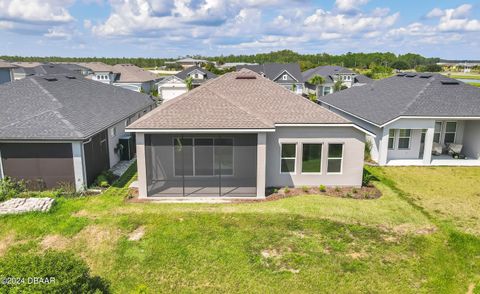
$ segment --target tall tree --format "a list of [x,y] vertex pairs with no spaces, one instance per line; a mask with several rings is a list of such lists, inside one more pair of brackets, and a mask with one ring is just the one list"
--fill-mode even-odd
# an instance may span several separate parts
[[316,94],[317,100],[319,96],[320,98],[320,86],[321,86],[325,83],[325,79],[322,76],[318,75],[314,75],[309,81],[309,83],[316,86]]

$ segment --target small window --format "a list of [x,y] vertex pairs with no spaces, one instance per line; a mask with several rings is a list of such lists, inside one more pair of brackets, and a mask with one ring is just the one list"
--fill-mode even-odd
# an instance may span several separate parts
[[303,150],[302,155],[302,173],[320,173],[321,171],[321,162],[322,144],[303,144],[302,147]]
[[282,144],[281,147],[281,172],[284,173],[295,173],[296,153],[296,144]]
[[398,145],[398,149],[408,149],[410,148],[410,144],[411,130],[409,129],[400,129],[399,132],[399,138]]
[[395,148],[396,134],[396,130],[394,129],[390,129],[389,132],[388,149],[393,149]]
[[439,143],[440,143],[442,127],[442,122],[435,122],[434,135],[434,142]]
[[327,95],[331,93],[331,87],[323,87],[323,96]]
[[454,143],[455,141],[456,134],[457,124],[456,122],[446,122],[445,133],[445,135],[444,140],[445,144]]
[[343,144],[329,144],[328,147],[328,161],[327,172],[330,173],[341,173],[342,171],[343,148]]
[[288,75],[284,74],[282,77],[283,80],[288,80]]

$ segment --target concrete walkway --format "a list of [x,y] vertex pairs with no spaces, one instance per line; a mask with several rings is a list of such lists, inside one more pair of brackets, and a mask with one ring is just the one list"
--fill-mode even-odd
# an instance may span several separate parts
[[128,161],[121,161],[119,162],[110,169],[115,176],[121,177],[127,170],[136,160],[136,158],[134,158]]
[[45,212],[49,211],[51,207],[55,200],[51,198],[13,198],[0,204],[0,214],[16,214],[36,211]]

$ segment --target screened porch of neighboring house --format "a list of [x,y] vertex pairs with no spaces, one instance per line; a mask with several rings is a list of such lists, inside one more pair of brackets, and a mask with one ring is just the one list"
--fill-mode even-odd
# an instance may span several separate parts
[[147,187],[147,196],[152,197],[256,197],[257,191],[257,134],[145,134],[145,144]]
[[413,165],[454,166],[480,166],[480,120],[436,120],[428,123],[430,127],[420,128],[392,128],[388,129],[388,149],[386,163],[393,166]]

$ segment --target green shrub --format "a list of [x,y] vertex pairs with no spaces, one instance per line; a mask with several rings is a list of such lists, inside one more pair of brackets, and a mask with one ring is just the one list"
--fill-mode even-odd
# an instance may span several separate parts
[[371,155],[372,145],[372,141],[368,140],[365,142],[364,155],[364,160],[366,161],[370,161],[372,160]]
[[319,191],[322,192],[326,192],[326,186],[324,185],[320,185],[319,187]]
[[290,191],[289,187],[284,187],[284,193],[289,193]]
[[353,188],[352,191],[353,194],[357,194],[358,193],[358,189],[357,188]]
[[26,185],[24,181],[16,181],[14,180],[9,177],[4,177],[6,178],[0,179],[0,202],[3,201],[7,200],[11,198],[16,197],[21,193],[25,192],[27,189],[26,190]]
[[349,192],[347,192],[346,195],[347,198],[352,198],[352,194]]
[[307,186],[302,186],[302,191],[305,193],[309,192],[309,187]]
[[[9,254],[0,260],[0,277],[5,280],[0,285],[0,292],[5,293],[109,293],[109,283],[98,277],[91,277],[89,273],[89,268],[83,260],[76,258],[72,253],[65,253],[48,251],[42,255],[21,254],[15,253]],[[16,279],[10,281],[8,277]]]
[[368,170],[364,169],[362,179],[362,186],[369,186],[371,185],[371,181],[376,180],[375,176],[372,175]]
[[336,192],[340,192],[341,191],[340,187],[336,186],[335,189]]
[[99,187],[106,188],[110,187],[110,186],[115,180],[115,175],[110,171],[103,171],[97,178],[95,182],[95,185]]

